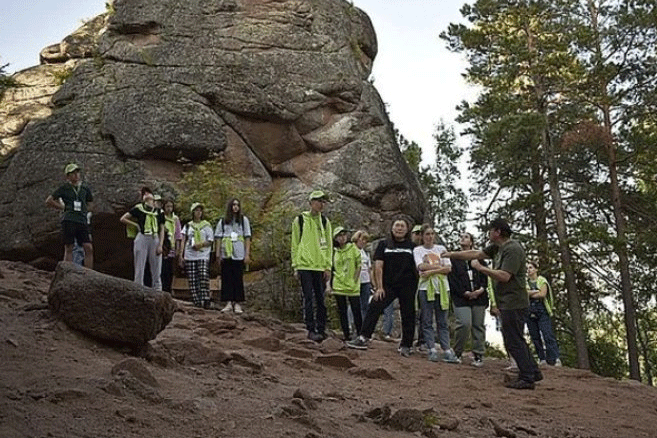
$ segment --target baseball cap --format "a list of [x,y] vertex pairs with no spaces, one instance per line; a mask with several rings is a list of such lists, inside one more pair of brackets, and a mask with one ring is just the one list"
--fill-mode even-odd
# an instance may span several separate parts
[[420,225],[415,225],[412,229],[412,233],[417,233],[421,232],[422,228],[422,226]]
[[68,175],[68,174],[78,170],[80,170],[80,168],[77,164],[73,163],[69,163],[65,168],[65,174]]
[[198,202],[193,202],[190,208],[190,212],[193,212],[195,209],[200,207],[202,209],[204,208],[202,204]]
[[336,238],[340,233],[345,232],[345,233],[350,231],[341,226],[339,226],[333,229],[333,238]]
[[320,190],[315,190],[310,193],[309,198],[310,201],[315,200],[323,200],[329,203],[329,199],[325,192],[324,192]]

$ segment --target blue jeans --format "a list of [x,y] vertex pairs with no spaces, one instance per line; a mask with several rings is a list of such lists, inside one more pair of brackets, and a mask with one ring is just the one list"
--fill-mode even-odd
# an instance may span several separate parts
[[323,334],[325,331],[327,319],[327,311],[325,303],[325,285],[323,277],[324,271],[299,270],[298,273],[302,288],[304,315],[304,321],[308,332],[313,332]]
[[361,318],[364,319],[366,313],[370,298],[371,294],[371,283],[360,283],[360,300]]
[[433,324],[435,314],[436,323],[437,321],[440,347],[444,352],[450,349],[449,329],[447,320],[448,310],[441,309],[439,296],[437,294],[434,301],[427,301],[427,290],[418,290],[418,296],[420,304],[421,318],[421,326],[425,344],[430,349],[435,348],[435,332]]
[[539,300],[531,300],[527,322],[528,329],[539,360],[545,360],[548,364],[553,365],[559,357],[559,349],[555,335],[552,326],[550,317],[543,302]]
[[394,301],[384,309],[383,313],[382,330],[385,335],[391,336],[394,325]]

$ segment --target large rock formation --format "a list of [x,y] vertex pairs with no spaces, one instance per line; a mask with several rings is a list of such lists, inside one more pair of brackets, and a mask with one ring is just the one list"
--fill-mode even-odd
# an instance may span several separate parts
[[[63,167],[68,161],[78,162],[95,193],[94,241],[97,267],[106,272],[119,273],[130,261],[130,245],[117,218],[135,203],[137,188],[146,183],[175,192],[185,163],[202,161],[220,154],[236,172],[247,175],[260,189],[283,191],[288,199],[300,206],[306,204],[306,193],[318,186],[333,193],[337,202],[332,206],[349,226],[364,226],[377,234],[392,215],[403,212],[419,220],[425,215],[420,188],[399,152],[383,103],[368,78],[377,49],[375,33],[366,14],[343,0],[115,0],[109,10],[57,45],[46,48],[40,55],[44,65],[16,75],[19,82],[31,75],[47,76],[54,67],[59,72],[45,89],[42,82],[8,91],[0,105],[0,134],[3,158],[0,164],[0,212],[6,237],[0,240],[0,257],[30,261],[46,256],[56,260],[61,254],[57,213],[44,208],[43,200],[63,181]],[[56,89],[58,81],[65,81],[46,106],[47,95]]]

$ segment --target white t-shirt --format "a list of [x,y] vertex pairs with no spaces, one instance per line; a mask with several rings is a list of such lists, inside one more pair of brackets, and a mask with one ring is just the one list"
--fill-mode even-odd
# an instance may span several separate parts
[[[423,259],[429,254],[434,254],[439,255],[448,250],[442,245],[435,245],[431,248],[426,248],[422,245],[414,247],[414,259],[417,267],[418,266],[426,261]],[[420,277],[419,279],[418,290],[427,290],[428,284],[428,277]],[[449,258],[440,258],[440,266],[451,266],[451,262]]]
[[370,273],[371,265],[371,260],[367,252],[364,248],[360,250],[361,256],[361,260],[360,283],[371,283]]
[[[185,260],[210,260],[210,254],[212,247],[210,246],[204,247],[200,250],[193,249],[193,245],[198,242],[194,242],[194,230],[189,223],[182,228],[182,234],[185,238],[184,256]],[[200,230],[203,240],[212,242],[214,238],[213,230],[209,224]]]
[[245,245],[244,240],[239,240],[240,235],[244,239],[251,237],[251,229],[248,217],[243,216],[243,228],[241,223],[224,224],[224,220],[220,219],[215,228],[215,238],[222,241],[220,243],[222,246],[222,258],[227,258],[226,244],[223,240],[224,237],[231,237],[233,246],[233,260],[244,260],[245,256]]

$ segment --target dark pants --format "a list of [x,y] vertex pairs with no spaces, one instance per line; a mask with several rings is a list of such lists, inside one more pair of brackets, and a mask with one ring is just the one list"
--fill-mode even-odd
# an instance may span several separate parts
[[172,293],[173,268],[174,270],[175,257],[162,257],[162,264],[161,273],[162,287],[163,291]]
[[415,329],[415,300],[416,284],[412,284],[407,287],[385,287],[386,293],[385,297],[381,300],[371,300],[368,306],[367,312],[364,320],[361,335],[367,339],[371,338],[376,326],[379,317],[383,312],[385,308],[393,302],[396,297],[399,301],[402,327],[402,335],[401,346],[411,348]]
[[552,326],[551,319],[542,301],[536,301],[532,300],[530,306],[529,317],[527,321],[528,329],[539,360],[545,360],[549,365],[554,365],[559,356],[559,350],[556,338]]
[[362,327],[362,317],[360,307],[360,296],[347,296],[334,294],[339,313],[341,326],[345,340],[349,340],[350,336],[348,312],[348,304],[351,306],[354,322],[356,329],[356,334],[360,334]]
[[524,327],[528,312],[527,308],[522,309],[506,310],[500,309],[501,325],[503,338],[505,347],[513,359],[515,360],[519,370],[519,379],[529,382],[534,382],[534,377],[538,370],[537,364],[530,353],[529,348],[524,337]]
[[245,302],[245,295],[243,279],[244,265],[244,260],[222,259],[221,264],[221,301],[241,302]]
[[[325,331],[327,319],[327,311],[324,299],[325,289],[325,283],[323,277],[324,271],[299,270],[298,273],[302,288],[304,312],[304,321],[308,332],[313,332],[323,334]],[[316,306],[316,314],[314,310]]]

